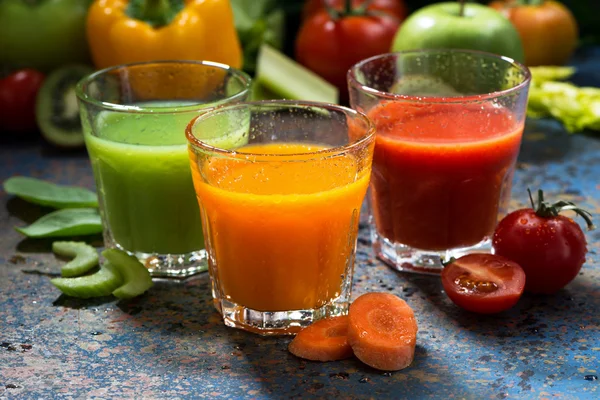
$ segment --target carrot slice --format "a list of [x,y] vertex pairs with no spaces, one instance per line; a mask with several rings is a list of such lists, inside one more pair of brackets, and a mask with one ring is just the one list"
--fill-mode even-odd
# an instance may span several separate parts
[[416,343],[417,325],[413,311],[405,301],[394,295],[387,293],[367,293],[357,298],[351,305],[349,311],[348,341],[358,359],[369,366],[386,371],[395,371],[408,367],[413,360]]
[[347,339],[348,321],[348,316],[339,316],[319,320],[313,323],[299,332],[289,345],[288,350],[297,357],[315,361],[330,361],[339,360],[351,357],[353,353]]

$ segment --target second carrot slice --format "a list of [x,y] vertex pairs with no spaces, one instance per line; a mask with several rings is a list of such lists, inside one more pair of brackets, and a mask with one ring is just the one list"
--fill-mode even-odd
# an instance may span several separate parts
[[348,316],[340,316],[323,319],[315,322],[299,332],[292,342],[290,342],[288,349],[292,354],[305,359],[316,361],[331,361],[344,359],[352,356],[352,350],[347,340]]
[[387,293],[367,293],[357,298],[351,305],[349,310],[348,341],[357,358],[369,366],[382,370],[393,371],[403,369],[410,365],[413,360],[416,343],[417,323],[413,311],[405,301],[394,295]]

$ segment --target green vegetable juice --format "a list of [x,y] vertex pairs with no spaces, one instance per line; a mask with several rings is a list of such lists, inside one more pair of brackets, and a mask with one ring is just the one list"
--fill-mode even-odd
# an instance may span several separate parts
[[[102,216],[115,242],[128,251],[146,253],[169,254],[183,254],[203,249],[204,245],[199,209],[192,182],[185,133],[186,124],[198,113],[193,112],[177,113],[128,113],[105,111],[96,116],[96,137],[86,130],[86,143],[92,164],[101,205]],[[162,102],[150,104],[156,107],[175,106],[179,104]]]

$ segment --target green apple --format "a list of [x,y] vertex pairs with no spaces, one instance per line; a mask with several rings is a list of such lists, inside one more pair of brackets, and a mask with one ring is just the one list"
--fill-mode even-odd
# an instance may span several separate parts
[[391,51],[397,51],[417,49],[446,48],[467,49],[484,51],[505,56],[520,62],[524,62],[524,54],[522,44],[518,33],[509,20],[492,8],[478,4],[470,3],[462,5],[458,2],[445,2],[430,5],[416,11],[404,22],[396,34],[392,46]]

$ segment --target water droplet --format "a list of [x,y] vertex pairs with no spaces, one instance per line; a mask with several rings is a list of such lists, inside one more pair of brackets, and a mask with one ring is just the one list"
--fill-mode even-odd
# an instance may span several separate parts
[[349,378],[349,374],[345,372],[340,372],[338,373],[330,373],[329,376],[330,378],[335,379],[347,380]]
[[361,383],[366,383],[370,382],[370,378],[366,377],[362,377],[359,381]]
[[102,334],[102,332],[98,331],[94,331],[90,333],[92,334],[90,335],[97,336]]
[[588,381],[595,381],[599,378],[595,375],[585,375],[584,379]]

